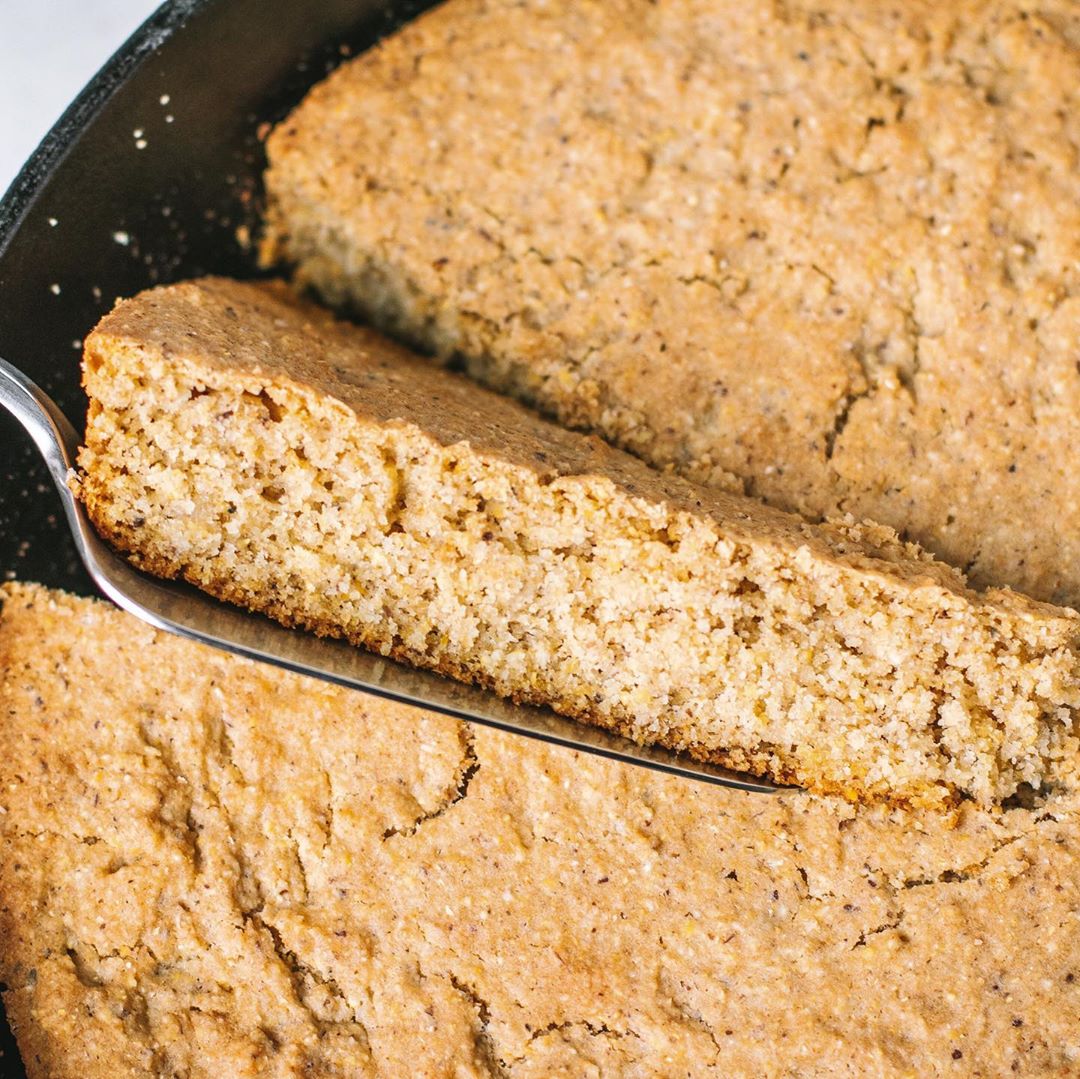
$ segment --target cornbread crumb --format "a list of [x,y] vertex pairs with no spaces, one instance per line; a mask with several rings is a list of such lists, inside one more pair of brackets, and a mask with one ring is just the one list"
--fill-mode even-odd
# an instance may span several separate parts
[[817,0],[813,3],[451,0],[331,75],[268,138],[269,257],[295,263],[301,280],[427,349],[464,358],[472,374],[666,467],[714,484],[738,483],[780,507],[822,517],[848,512],[893,526],[984,585],[1008,585],[1037,598],[1080,606],[1080,379],[1076,366],[1080,321],[1080,12],[1074,0],[904,0]]
[[792,1075],[1063,1075],[1077,1070],[1080,999],[1080,805],[1072,794],[995,815],[965,804],[954,815],[851,805],[796,792],[770,798],[711,788],[528,742],[251,664],[154,631],[107,605],[18,584],[0,587],[0,981],[30,1079],[117,1079],[154,1074],[202,1079],[264,1077],[468,1077]]
[[1076,762],[1080,616],[1003,591],[972,592],[959,574],[879,526],[836,523],[818,527],[744,498],[690,485],[584,436],[563,430],[449,372],[416,359],[372,333],[341,324],[279,287],[209,279],[149,292],[119,305],[87,339],[84,368],[90,411],[78,489],[97,528],[140,566],[160,575],[185,578],[220,598],[368,647],[627,734],[823,792],[932,805],[969,797],[989,806],[1027,784],[1037,787],[1070,779]]

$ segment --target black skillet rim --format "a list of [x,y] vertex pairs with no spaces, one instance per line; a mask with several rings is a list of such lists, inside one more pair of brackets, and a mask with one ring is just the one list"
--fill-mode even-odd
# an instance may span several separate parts
[[147,58],[151,56],[192,16],[216,0],[165,0],[126,40],[105,62],[66,108],[41,140],[0,199],[0,260],[40,194],[62,164],[67,155],[112,96],[121,88]]

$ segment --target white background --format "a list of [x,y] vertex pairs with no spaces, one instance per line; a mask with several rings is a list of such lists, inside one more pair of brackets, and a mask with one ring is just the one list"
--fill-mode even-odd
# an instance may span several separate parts
[[157,8],[158,0],[0,0],[0,194],[6,189],[27,157],[80,89],[139,24]]

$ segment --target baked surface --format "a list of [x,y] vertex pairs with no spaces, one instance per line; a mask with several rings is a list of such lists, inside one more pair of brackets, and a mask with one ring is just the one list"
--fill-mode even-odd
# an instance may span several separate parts
[[83,378],[91,403],[77,489],[99,531],[153,574],[182,577],[223,599],[497,690],[501,694],[775,779],[846,796],[935,804],[970,796],[985,804],[1007,799],[1020,787],[1073,781],[1078,755],[1076,716],[1080,701],[1080,616],[1006,592],[969,592],[959,574],[875,526],[816,527],[744,498],[691,485],[583,435],[563,430],[458,376],[411,356],[374,333],[339,324],[278,286],[207,279],[144,293],[119,305],[87,338]]
[[1080,321],[1080,12],[1071,0],[1028,5],[1015,0],[842,0],[775,4],[706,0],[517,3],[504,0],[452,0],[330,76],[269,139],[270,257],[298,263],[299,278],[378,323],[441,354],[461,354],[473,374],[575,425],[593,429],[651,462],[721,486],[737,482],[777,505],[811,515],[855,514],[892,526],[985,585],[1009,585],[1039,598],[1080,605],[1080,383],[1075,360]]
[[799,795],[748,796],[680,781],[542,746],[273,671],[157,633],[105,604],[9,583],[0,593],[0,975],[30,1079],[119,1079],[124,1076],[471,1077],[792,1075],[975,1076],[1070,1074],[1078,1067],[1080,1016],[1080,807],[1070,797],[992,817],[966,804],[952,820]]

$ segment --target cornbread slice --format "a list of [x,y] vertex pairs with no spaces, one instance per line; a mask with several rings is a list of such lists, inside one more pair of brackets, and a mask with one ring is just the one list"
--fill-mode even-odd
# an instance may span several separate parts
[[1080,808],[1072,794],[994,816],[965,803],[952,818],[795,794],[769,798],[713,789],[561,751],[274,671],[157,633],[108,606],[27,586],[2,585],[0,598],[0,980],[30,1079],[124,1079],[128,1076],[485,1079],[771,1076],[1065,1076],[1080,1068]]
[[848,796],[937,803],[965,795],[986,803],[1070,776],[1076,761],[1080,616],[1003,591],[971,592],[959,574],[874,525],[817,527],[745,499],[692,486],[582,435],[562,430],[455,375],[412,357],[372,333],[337,323],[279,287],[209,279],[151,291],[119,305],[87,339],[83,375],[91,407],[77,488],[99,532],[151,573],[184,578],[220,598],[530,702],[548,704],[567,715],[757,773]]
[[822,0],[811,4],[746,0],[547,0],[451,0],[329,77],[268,140],[269,258],[295,263],[302,280],[429,350],[463,356],[472,374],[687,477],[723,486],[734,481],[780,507],[822,517],[850,513],[890,525],[985,585],[1008,585],[1041,599],[1080,606],[1080,382],[1076,366],[1080,319],[1080,12],[1075,0],[904,0]]

